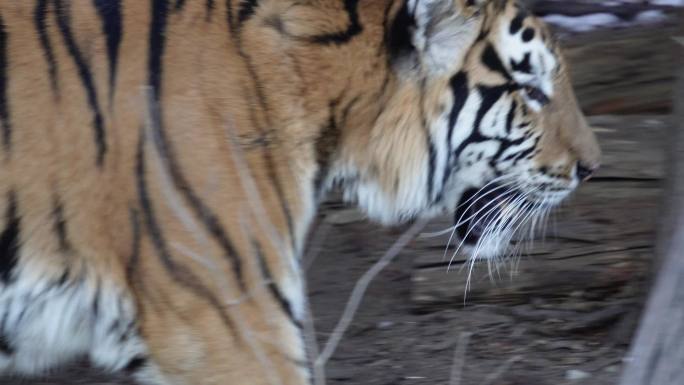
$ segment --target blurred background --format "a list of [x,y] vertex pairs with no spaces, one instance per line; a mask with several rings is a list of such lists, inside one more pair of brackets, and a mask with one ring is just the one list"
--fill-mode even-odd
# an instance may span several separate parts
[[[527,0],[532,10],[550,23],[565,49],[578,99],[600,139],[604,154],[602,170],[552,217],[545,236],[522,246],[522,258],[506,263],[490,275],[487,266],[475,266],[470,289],[464,298],[467,273],[464,256],[456,256],[450,269],[443,250],[449,236],[416,239],[373,281],[354,321],[327,366],[327,384],[404,385],[548,385],[571,384],[611,385],[617,384],[654,275],[656,234],[662,215],[661,200],[666,173],[666,151],[670,130],[678,121],[671,116],[676,74],[682,66],[684,49],[671,37],[684,35],[684,0],[627,1],[623,0]],[[313,315],[319,341],[326,341],[337,321],[356,280],[395,242],[405,229],[384,229],[365,221],[359,213],[333,197],[323,206],[306,255]],[[128,384],[127,379],[102,376],[82,365],[40,380],[0,379],[2,385],[35,384]],[[425,231],[439,231],[452,225],[452,217],[431,222]]]

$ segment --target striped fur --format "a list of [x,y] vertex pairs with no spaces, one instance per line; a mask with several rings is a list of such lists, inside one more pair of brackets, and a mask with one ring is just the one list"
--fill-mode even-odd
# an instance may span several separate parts
[[512,175],[520,186],[552,185],[566,193],[575,188],[578,163],[595,169],[600,152],[577,107],[562,59],[544,26],[512,1],[418,0],[326,0],[306,2],[285,0],[0,0],[0,214],[0,372],[34,375],[84,355],[105,370],[126,371],[146,384],[309,384],[311,375],[301,329],[306,309],[304,277],[299,265],[304,240],[320,199],[336,184],[373,219],[388,224],[454,211],[467,189],[480,187],[503,175]]

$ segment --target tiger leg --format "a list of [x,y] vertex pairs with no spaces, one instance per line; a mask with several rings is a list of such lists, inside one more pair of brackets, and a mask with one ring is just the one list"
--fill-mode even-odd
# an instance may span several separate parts
[[[128,270],[132,291],[136,297],[140,334],[144,339],[148,354],[128,369],[141,384],[205,385],[310,385],[310,375],[302,329],[299,319],[279,293],[304,292],[298,285],[288,286],[287,281],[281,281],[281,286],[275,287],[275,281],[262,277],[256,258],[249,258],[251,248],[245,245],[239,249],[245,258],[242,273],[245,278],[244,286],[237,285],[234,272],[222,258],[212,259],[213,270],[189,257],[192,251],[199,255],[200,247],[178,231],[170,241],[172,221],[168,221],[165,228],[168,241],[162,248],[151,232],[140,241],[137,262]],[[202,255],[219,255],[218,250],[207,246]],[[272,248],[266,248],[270,256],[274,256]]]
[[142,329],[149,351],[145,361],[140,361],[138,368],[130,368],[136,380],[143,384],[156,385],[310,385],[310,375],[307,363],[294,355],[304,356],[302,336],[298,332],[286,333],[263,330],[261,324],[268,323],[250,319],[249,303],[232,305],[219,309],[201,299],[183,298],[186,293],[174,292],[172,298],[166,298],[158,291],[155,296],[163,301],[143,306]]
[[87,357],[96,366],[109,371],[119,371],[128,367],[140,357],[146,356],[146,347],[138,333],[135,307],[126,288],[104,275],[100,275],[88,268],[79,270],[73,266],[44,263],[45,259],[33,260],[29,257],[19,261],[13,270],[12,279],[4,282],[0,295],[0,373],[32,376],[60,366],[80,357]]

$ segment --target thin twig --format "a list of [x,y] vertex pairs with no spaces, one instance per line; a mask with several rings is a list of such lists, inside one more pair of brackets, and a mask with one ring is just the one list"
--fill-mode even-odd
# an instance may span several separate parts
[[497,371],[493,373],[487,377],[485,379],[482,383],[482,385],[491,385],[508,371],[512,365],[522,359],[522,355],[515,355],[506,360]]
[[346,305],[343,314],[335,327],[322,352],[316,359],[314,366],[315,370],[321,370],[335,351],[339,342],[352,321],[369,285],[373,280],[386,266],[390,264],[405,246],[424,228],[427,223],[426,219],[420,219],[411,226],[369,270],[358,280]]
[[[316,334],[313,314],[310,305],[309,305],[306,312],[304,320],[304,338],[310,360],[312,364],[319,355],[319,349]],[[326,383],[324,367],[313,365],[313,379],[314,385],[325,385]]]
[[460,385],[462,377],[462,373],[465,362],[467,348],[471,337],[473,333],[469,332],[460,333],[454,355],[454,359],[451,370],[450,380],[449,385]]
[[320,254],[328,234],[332,227],[329,223],[323,222],[315,232],[313,235],[313,240],[307,251],[302,259],[303,268],[305,272],[308,271]]

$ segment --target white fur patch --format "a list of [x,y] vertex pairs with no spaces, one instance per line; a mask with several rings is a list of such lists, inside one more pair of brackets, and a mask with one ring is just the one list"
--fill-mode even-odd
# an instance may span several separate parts
[[120,370],[134,358],[145,356],[146,347],[138,335],[135,321],[136,313],[130,299],[109,282],[97,280],[94,274],[82,273],[62,279],[48,274],[35,263],[17,266],[16,280],[0,290],[0,315],[2,322],[0,331],[10,349],[9,354],[0,353],[0,373],[38,374],[81,356],[88,356],[96,366],[109,370]]

